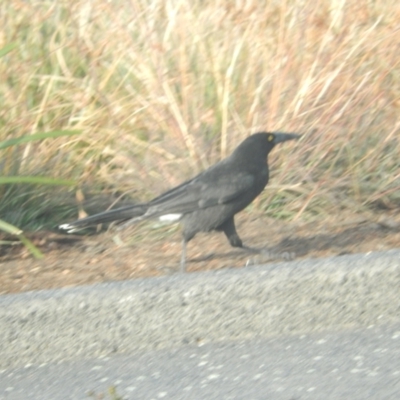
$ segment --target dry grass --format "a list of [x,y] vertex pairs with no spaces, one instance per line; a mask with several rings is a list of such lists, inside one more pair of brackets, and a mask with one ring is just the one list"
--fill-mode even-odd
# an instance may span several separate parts
[[58,129],[82,129],[82,136],[27,145],[0,161],[0,174],[10,173],[10,165],[20,173],[45,172],[49,175],[80,180],[80,184],[108,192],[131,193],[135,197],[147,198],[191,176],[227,154],[247,135],[258,130],[279,130],[301,132],[306,134],[297,146],[285,145],[270,158],[273,167],[271,185],[256,205],[279,217],[301,218],[335,213],[346,207],[356,211],[377,203],[390,207],[400,204],[400,99],[399,37],[400,5],[396,0],[274,1],[243,0],[229,1],[122,0],[118,1],[83,0],[33,1],[8,0],[0,4],[0,47],[15,41],[19,47],[0,60],[0,140],[38,131]]

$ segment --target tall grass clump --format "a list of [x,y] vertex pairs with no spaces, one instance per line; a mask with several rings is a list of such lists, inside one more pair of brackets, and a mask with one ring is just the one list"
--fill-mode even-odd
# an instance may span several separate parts
[[161,0],[113,1],[88,0],[25,2],[11,0],[0,4],[0,47],[12,42],[17,44],[17,49],[0,60],[0,99],[0,141],[40,130],[78,129],[84,132],[78,137],[66,137],[25,146],[21,154],[21,170],[27,173],[56,172],[59,179],[76,179],[81,187],[104,193],[147,198],[189,177],[225,156],[248,134],[260,130],[281,130],[305,133],[299,143],[282,147],[271,155],[272,173],[271,186],[263,194],[257,206],[269,213],[282,218],[318,217],[348,209],[358,213],[368,207],[395,207],[400,205],[400,166],[399,111],[400,103],[399,34],[400,8],[396,0],[321,0],[314,2],[287,0],[281,2],[248,0],[188,1]]

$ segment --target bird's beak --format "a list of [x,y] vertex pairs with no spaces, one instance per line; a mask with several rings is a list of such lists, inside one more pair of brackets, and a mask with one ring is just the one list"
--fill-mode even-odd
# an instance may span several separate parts
[[273,132],[274,136],[274,144],[275,144],[290,140],[298,139],[302,136],[301,135],[292,133],[285,133],[277,132]]

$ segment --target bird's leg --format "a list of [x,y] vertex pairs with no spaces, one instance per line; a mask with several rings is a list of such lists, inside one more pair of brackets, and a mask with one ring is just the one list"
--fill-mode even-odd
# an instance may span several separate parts
[[182,248],[180,266],[180,271],[181,273],[186,272],[186,252],[187,242],[185,238],[183,239],[182,240]]
[[256,254],[260,254],[264,261],[269,260],[280,258],[287,260],[291,260],[295,257],[294,253],[285,252],[283,253],[276,253],[266,248],[257,248],[244,245],[241,240],[237,233],[235,226],[233,217],[232,217],[226,221],[218,227],[218,230],[223,231],[228,239],[232,247],[238,247],[250,253]]
[[238,247],[242,248],[244,247],[242,241],[238,235],[236,230],[234,221],[234,217],[233,216],[227,220],[216,229],[224,232],[228,240],[232,247]]

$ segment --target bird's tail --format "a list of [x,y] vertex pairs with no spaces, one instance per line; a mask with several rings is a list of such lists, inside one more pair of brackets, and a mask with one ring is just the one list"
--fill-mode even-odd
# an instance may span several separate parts
[[103,212],[81,219],[75,221],[70,223],[60,225],[59,229],[65,230],[69,233],[75,232],[85,228],[91,226],[103,223],[107,223],[115,221],[124,221],[135,218],[139,218],[144,215],[147,210],[148,206],[143,204],[127,206]]

